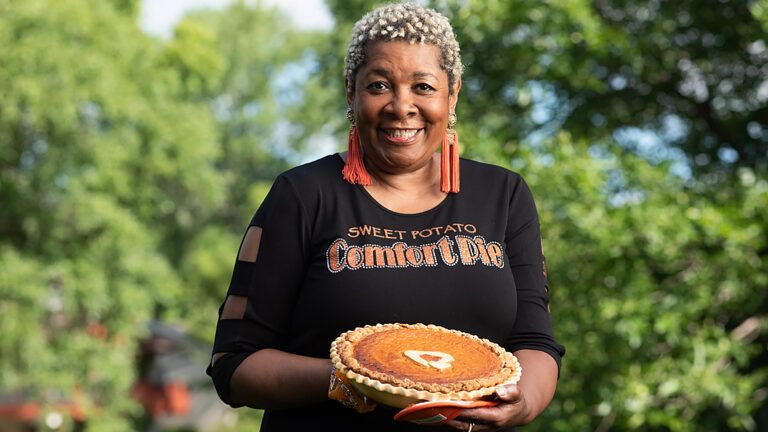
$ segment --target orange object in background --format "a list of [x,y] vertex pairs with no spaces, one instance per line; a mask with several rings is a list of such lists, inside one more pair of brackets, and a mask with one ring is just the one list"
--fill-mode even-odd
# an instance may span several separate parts
[[132,391],[133,396],[145,409],[149,413],[154,417],[165,415],[169,416],[186,414],[190,411],[191,405],[191,396],[188,388],[186,384],[182,382],[170,382],[160,385],[153,385],[144,381],[140,381],[134,387]]

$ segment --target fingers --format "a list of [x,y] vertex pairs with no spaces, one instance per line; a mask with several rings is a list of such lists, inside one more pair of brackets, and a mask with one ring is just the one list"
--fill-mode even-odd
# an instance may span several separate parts
[[494,431],[498,429],[489,425],[484,424],[474,423],[470,421],[465,421],[453,420],[448,422],[444,423],[444,425],[451,427],[459,431],[482,432]]
[[496,393],[500,404],[492,407],[487,407],[468,409],[463,411],[460,416],[445,424],[457,430],[467,431],[472,424],[472,432],[476,432],[495,431],[502,427],[521,424],[526,414],[527,410],[524,396],[520,390],[516,385],[498,386]]
[[501,426],[506,416],[495,407],[489,408],[478,408],[465,410],[460,416],[444,424],[460,431],[467,431],[472,425],[472,432],[476,432],[497,431]]
[[500,386],[496,389],[496,393],[499,399],[504,402],[513,404],[519,402],[522,398],[522,394],[519,388],[515,385],[508,385],[504,386]]

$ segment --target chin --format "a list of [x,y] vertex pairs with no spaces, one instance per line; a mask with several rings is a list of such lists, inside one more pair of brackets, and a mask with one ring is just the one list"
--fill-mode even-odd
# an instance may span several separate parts
[[420,155],[415,157],[401,156],[393,156],[386,158],[387,170],[394,173],[407,173],[421,168],[429,163],[431,159],[431,156]]

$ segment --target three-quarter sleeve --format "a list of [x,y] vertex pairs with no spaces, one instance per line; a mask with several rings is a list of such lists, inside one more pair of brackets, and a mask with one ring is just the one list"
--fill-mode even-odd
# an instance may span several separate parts
[[511,270],[513,274],[517,292],[517,311],[515,323],[504,344],[509,351],[524,349],[540,350],[549,354],[556,360],[559,368],[561,358],[565,352],[564,347],[556,342],[553,333],[549,308],[549,288],[547,280],[538,216],[532,193],[523,179],[518,177],[516,182],[511,186],[513,191],[509,206],[509,216],[506,234],[506,250]]
[[[252,353],[265,348],[285,349],[296,299],[306,271],[308,250],[310,242],[310,226],[306,212],[294,187],[288,179],[280,175],[255,214],[241,243],[227,294],[227,299],[235,297],[245,306],[234,317],[223,313],[225,305],[220,308],[213,349],[213,354],[226,353],[207,369],[220,396],[227,403],[236,407],[229,395],[229,383],[234,370]],[[251,236],[252,232],[259,232],[255,239]]]

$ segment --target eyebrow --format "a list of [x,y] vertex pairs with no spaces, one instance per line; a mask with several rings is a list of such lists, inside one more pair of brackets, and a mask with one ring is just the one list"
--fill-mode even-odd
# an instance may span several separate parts
[[438,79],[436,75],[426,72],[416,72],[412,74],[412,78],[417,79],[430,77],[436,80]]
[[[434,74],[427,72],[418,71],[411,74],[411,79],[432,78],[436,80],[439,79]],[[392,72],[388,69],[382,68],[378,68],[376,69],[372,69],[368,74],[376,74],[381,75],[385,77],[390,77]]]

